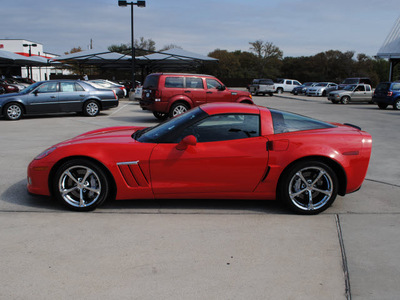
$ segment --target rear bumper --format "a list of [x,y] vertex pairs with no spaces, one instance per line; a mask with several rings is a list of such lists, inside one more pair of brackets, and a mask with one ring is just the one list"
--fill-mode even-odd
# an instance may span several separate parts
[[159,101],[145,100],[141,99],[139,102],[140,106],[143,110],[147,110],[155,112],[168,113],[168,103]]

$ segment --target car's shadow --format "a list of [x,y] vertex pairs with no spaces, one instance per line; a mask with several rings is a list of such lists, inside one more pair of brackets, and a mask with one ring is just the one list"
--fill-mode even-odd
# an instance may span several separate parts
[[[181,200],[173,199],[161,200],[118,200],[108,201],[94,211],[100,213],[161,214],[253,214],[257,213],[274,214],[288,214],[289,212],[278,201],[244,200],[188,199]],[[26,185],[26,180],[22,180],[7,188],[0,196],[0,201],[4,202],[9,204],[0,204],[0,210],[17,212],[20,211],[28,211],[52,212],[56,211],[63,212],[70,211],[51,197],[32,195],[27,192]]]

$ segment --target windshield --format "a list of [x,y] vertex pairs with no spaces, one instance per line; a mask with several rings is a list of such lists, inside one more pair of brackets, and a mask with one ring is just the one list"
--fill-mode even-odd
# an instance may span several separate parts
[[343,90],[352,91],[356,88],[357,85],[347,85],[347,86],[343,88]]
[[37,82],[27,87],[20,92],[21,93],[22,93],[26,94],[31,92],[35,89],[44,82]]
[[327,85],[327,83],[326,83],[319,83],[314,86],[323,87]]
[[137,141],[145,143],[170,143],[176,140],[175,138],[182,130],[201,119],[205,118],[208,114],[198,107],[187,112],[160,124],[155,127],[146,130],[135,136],[134,134],[133,138],[137,139]]
[[345,79],[342,83],[343,84],[356,84],[360,81],[358,79],[354,78],[347,78],[349,79]]

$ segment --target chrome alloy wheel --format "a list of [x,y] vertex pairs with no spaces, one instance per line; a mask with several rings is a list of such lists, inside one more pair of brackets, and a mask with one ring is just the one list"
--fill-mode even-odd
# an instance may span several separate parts
[[85,110],[86,108],[86,114],[89,116],[95,116],[97,115],[99,111],[99,107],[97,103],[95,102],[91,102],[87,104]]
[[289,189],[289,196],[292,203],[301,210],[308,211],[318,210],[326,205],[332,197],[334,187],[332,178],[323,168],[315,166],[303,168],[296,172],[291,179],[288,187]]
[[174,107],[172,112],[172,116],[174,117],[184,113],[188,110],[186,106],[184,105],[178,105]]
[[22,115],[22,111],[21,107],[17,104],[12,104],[8,106],[6,111],[7,117],[10,120],[19,120]]
[[80,165],[76,165],[67,169],[61,174],[58,185],[58,189],[61,196],[65,202],[74,207],[80,207],[80,208],[92,205],[97,201],[101,194],[102,188],[99,176],[91,168],[84,166]]

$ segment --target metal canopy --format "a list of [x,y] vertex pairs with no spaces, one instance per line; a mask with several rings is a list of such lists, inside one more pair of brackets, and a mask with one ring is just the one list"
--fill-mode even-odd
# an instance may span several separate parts
[[383,44],[377,53],[377,57],[389,59],[390,66],[389,75],[389,81],[393,81],[393,70],[396,65],[400,63],[400,16],[395,23],[392,29],[386,38]]
[[147,67],[151,70],[163,71],[164,70],[171,70],[194,69],[198,67],[198,66],[207,62],[218,62],[218,59],[213,58],[184,50],[178,48],[174,48],[169,50],[157,53],[142,56],[135,58],[138,65]]
[[378,57],[383,58],[391,58],[400,59],[400,17],[399,17],[394,25],[392,29],[386,38],[383,44],[379,50],[377,54]]
[[[219,60],[180,49],[175,48],[162,52],[157,52],[142,56],[136,57],[135,62],[137,66],[151,70],[161,71],[166,69],[171,70],[182,70],[193,69],[205,62],[215,62]],[[103,68],[126,69],[130,69],[132,56],[115,52],[111,52],[106,50],[89,50],[87,51],[82,51],[58,57],[53,60],[55,61],[69,63],[75,62],[81,65],[96,66]]]
[[48,59],[38,56],[27,56],[16,54],[12,52],[3,50],[0,50],[0,65],[5,66],[41,66],[48,65]]

